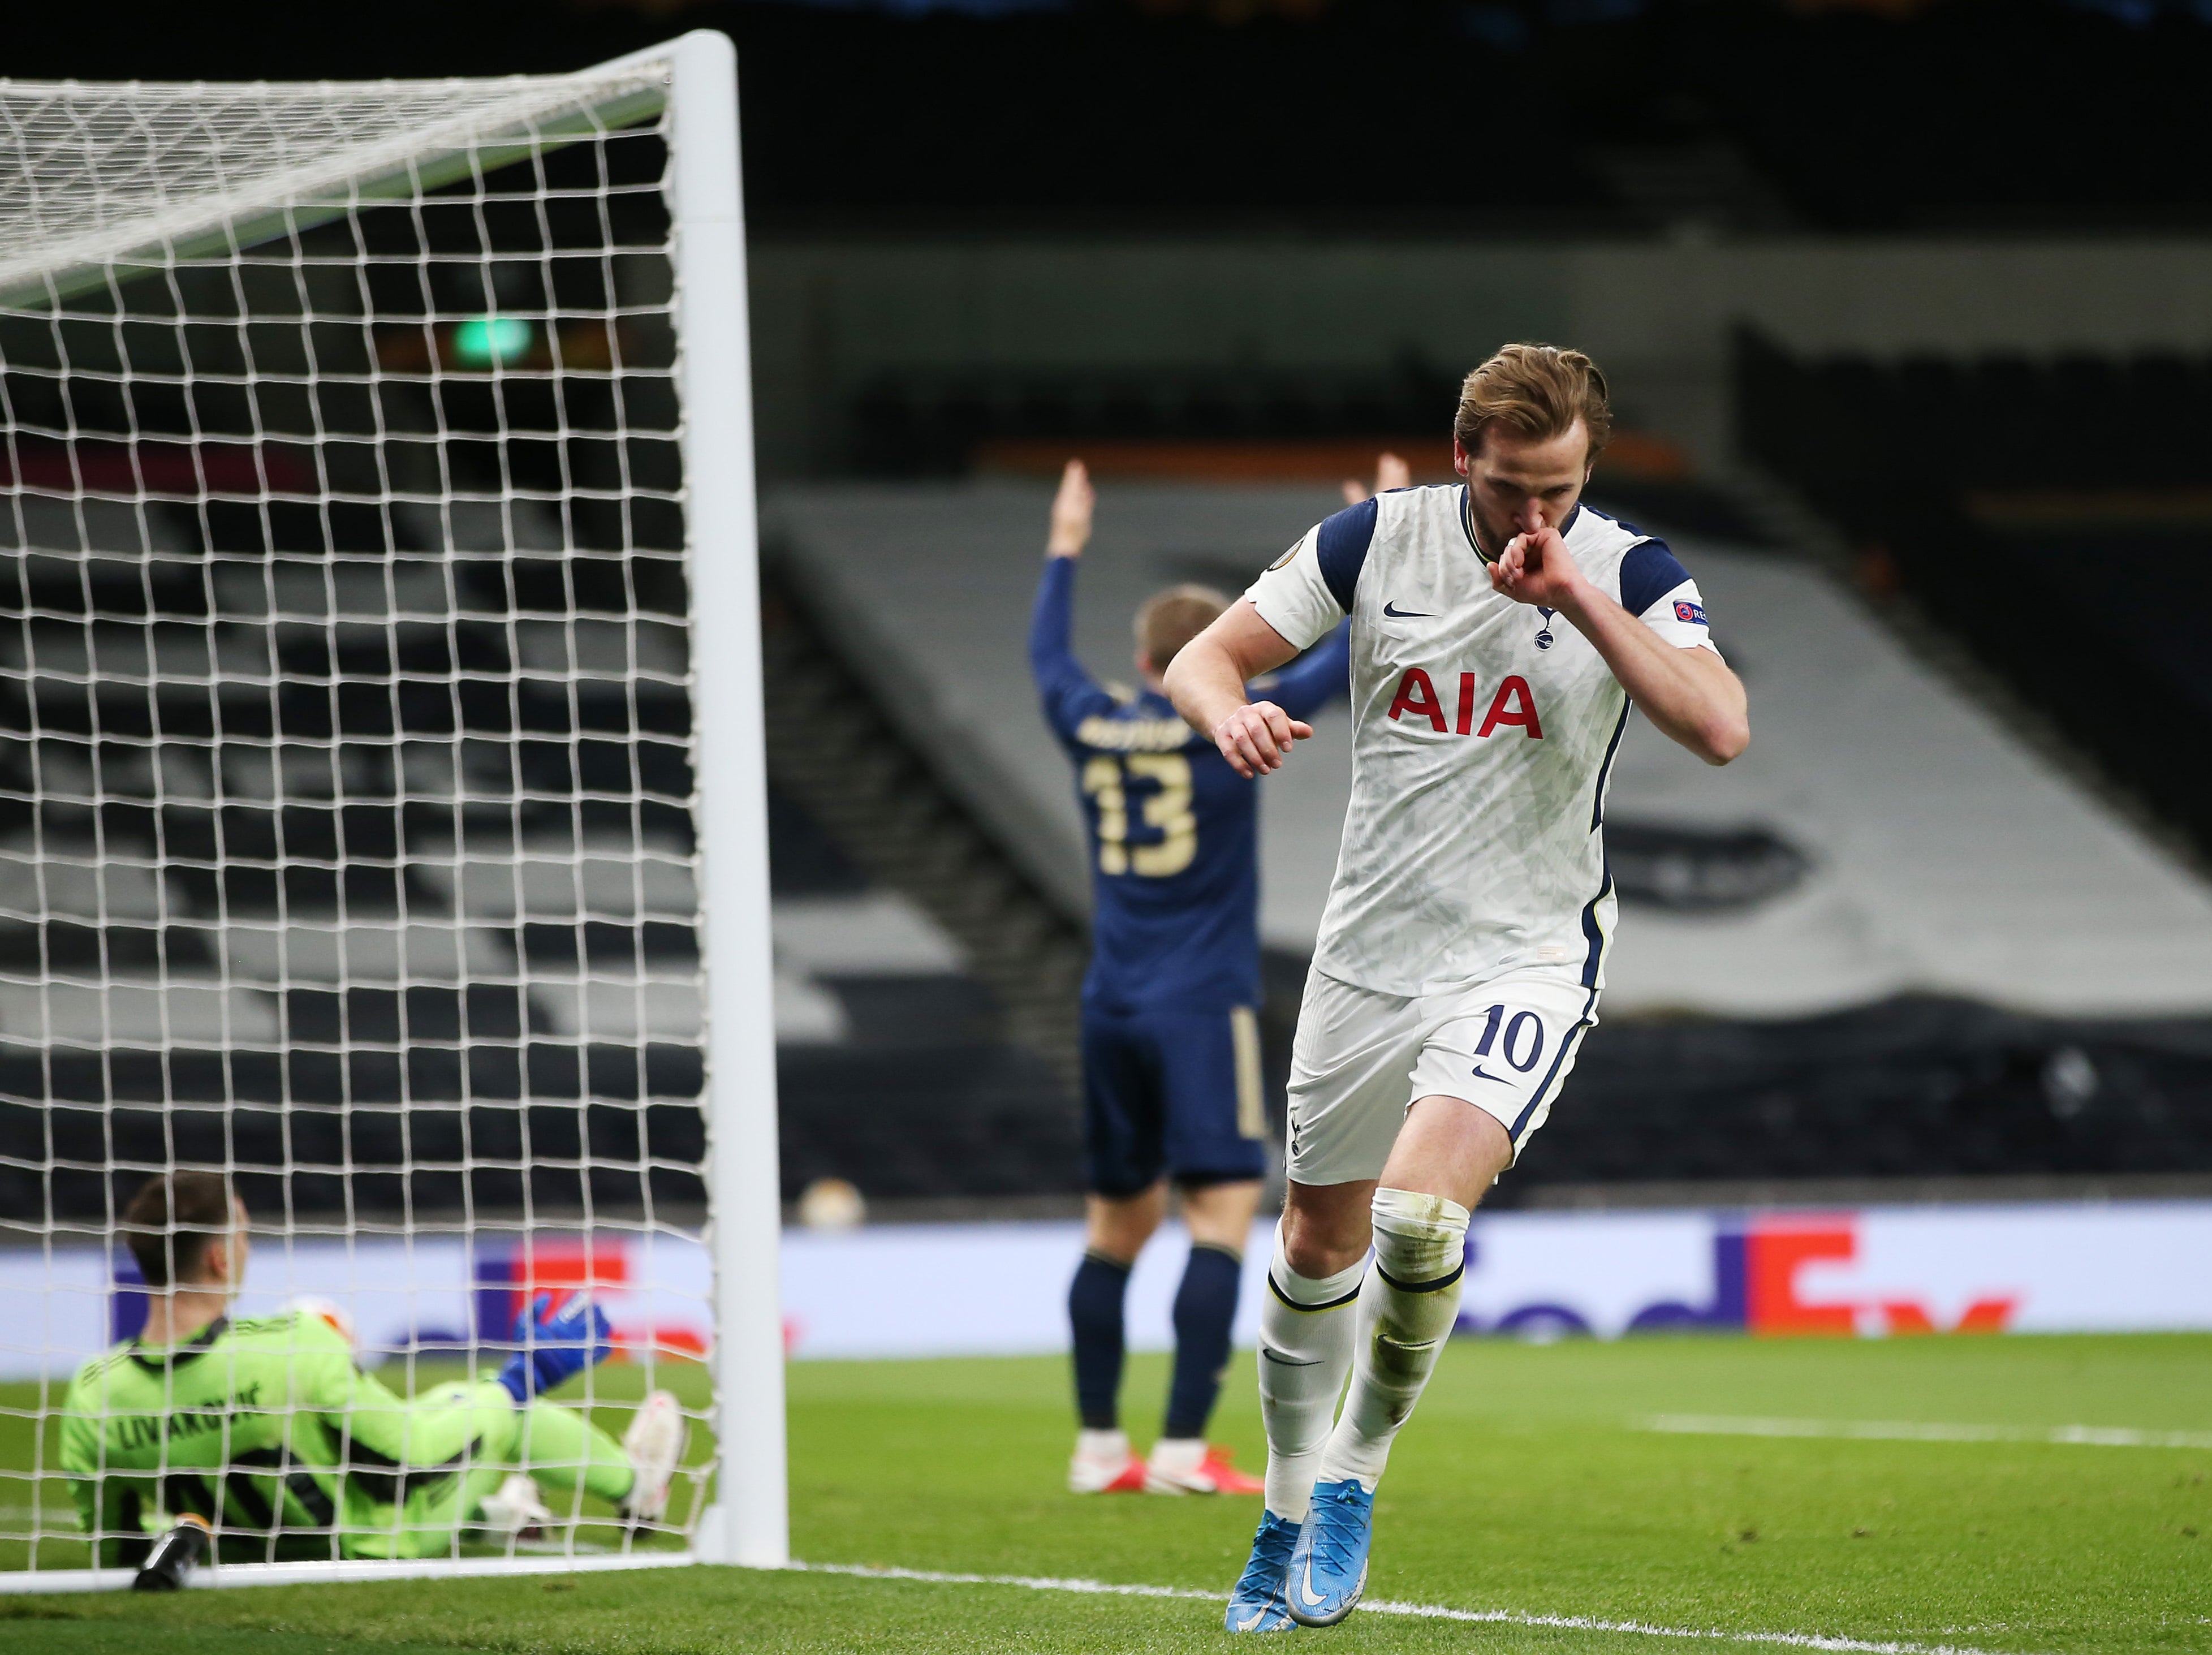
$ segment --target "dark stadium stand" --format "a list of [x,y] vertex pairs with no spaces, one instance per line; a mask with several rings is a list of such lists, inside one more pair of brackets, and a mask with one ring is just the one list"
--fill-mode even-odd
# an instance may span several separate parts
[[[1136,0],[1011,7],[889,0],[816,4],[696,0],[680,8],[683,26],[725,29],[739,46],[749,195],[757,228],[931,232],[979,227],[1388,227],[1520,237],[1555,233],[1646,234],[1673,229],[1904,231],[2203,227],[2212,216],[2202,184],[2212,156],[2198,94],[2212,70],[2212,23],[2185,0],[1888,0],[1880,4],[1644,0],[1304,0],[1297,5]],[[673,9],[665,0],[599,0],[564,9],[557,29],[521,0],[457,8],[397,0],[367,33],[261,0],[239,0],[219,30],[118,27],[113,6],[67,8],[11,46],[11,74],[99,79],[436,76],[575,69],[665,37]],[[1485,133],[1558,132],[1540,167],[1478,163]],[[2077,106],[2086,88],[2126,88],[2094,119],[2032,118]],[[1559,121],[1561,86],[1572,85],[1572,119]]]
[[[570,697],[524,670],[549,609],[615,592],[647,630],[683,613],[672,502],[575,502],[572,553],[526,524],[483,545],[373,504],[182,503],[196,476],[284,464],[309,437],[224,383],[60,374],[36,328],[0,335],[10,419],[62,434],[7,458],[0,593],[0,1216],[104,1217],[119,1162],[255,1160],[250,1200],[301,1213],[627,1208],[697,1200],[702,1056],[695,995],[684,696],[665,682]],[[1023,234],[1323,236],[1608,238],[2204,228],[2212,13],[2183,3],[1679,4],[1518,0],[1226,6],[1145,0],[984,9],[708,1],[681,7],[683,26],[726,28],[741,48],[750,228],[768,240]],[[2174,759],[2212,750],[2212,361],[2191,356],[1805,358],[1746,335],[1735,374],[1741,446],[1849,535],[1872,591],[1899,586],[2122,785],[2212,854],[2212,766]],[[780,983],[797,1009],[780,1039],[784,1194],[834,1175],[892,1203],[1066,1196],[1079,1177],[1072,1036],[1084,916],[867,684],[852,643],[772,586],[768,642]],[[1589,1039],[1570,1098],[1503,1202],[1553,1184],[2212,1171],[2212,1038],[2197,1018],[2091,1019],[1996,1010],[1939,987],[1822,1015],[1613,1015]],[[1040,442],[1386,443],[1438,431],[1452,402],[1453,368],[1381,358],[1366,371],[900,368],[853,391],[851,472],[908,483],[1016,472],[1005,451]],[[665,5],[579,3],[551,30],[517,0],[456,10],[399,1],[368,33],[245,3],[222,31],[118,28],[112,8],[77,8],[13,45],[10,74],[91,78],[481,73],[578,66],[672,33]],[[641,373],[617,393],[633,435],[615,444],[616,391],[423,384],[398,328],[353,368],[385,381],[398,435],[484,492],[511,480],[672,483],[665,381]],[[1613,840],[1622,890],[1651,931],[1796,891],[1820,857],[1761,824],[1623,818]],[[510,858],[660,859],[629,911],[538,890],[493,902],[440,867],[473,849]],[[258,587],[349,551],[390,557],[394,585],[345,612],[364,627],[231,625]],[[1614,462],[1593,496],[1653,526],[1753,546],[1760,534],[1729,496],[1668,470]],[[86,670],[156,636],[216,660],[267,639],[300,682],[280,695]],[[181,782],[149,741],[223,729],[326,743],[275,767]],[[800,934],[845,905],[932,927],[929,958],[811,958]],[[443,735],[454,717],[516,765],[441,776],[394,762],[394,734]],[[1545,167],[1476,165],[1486,131],[1553,125],[1571,72],[1573,129]],[[1268,1051],[1278,1081],[1302,962],[1271,951]],[[72,508],[82,478],[170,495],[143,520]],[[397,667],[499,684],[371,692],[343,678]],[[2083,86],[2125,87],[2124,107],[2096,119],[2021,119],[2021,111],[2078,108]],[[385,487],[331,442],[321,458],[356,495]],[[587,976],[646,1008],[623,1025],[599,1015]],[[435,970],[401,969],[418,929],[456,955]],[[580,777],[609,796],[578,814],[545,800]],[[657,340],[624,338],[630,364],[666,365]],[[327,939],[325,958],[278,940],[287,926]],[[99,1006],[70,977],[115,986]]]
[[[849,424],[857,435],[849,466],[862,476],[898,478],[947,478],[988,470],[1057,468],[1062,445],[1159,444],[1158,457],[1171,463],[1177,446],[1200,459],[1203,445],[1251,445],[1256,450],[1299,444],[1343,447],[1341,470],[1361,472],[1382,447],[1435,459],[1419,468],[1442,476],[1462,374],[1410,355],[1383,372],[1274,371],[1133,372],[1114,369],[904,371],[878,374],[854,398]],[[1634,441],[1620,441],[1600,466],[1604,499],[1613,508],[1658,516],[1674,527],[1756,545],[1761,532],[1726,495],[1698,482],[1679,456],[1645,438],[1661,464],[1638,459]]]
[[1860,550],[1862,577],[1879,589],[1898,583],[2117,781],[2191,835],[2202,855],[2212,855],[2212,767],[2176,758],[2212,751],[2212,361],[2163,353],[2130,357],[1803,359],[1747,331],[1737,338],[1737,435],[1746,452],[1842,528]]
[[2067,1021],[2017,1015],[1966,1002],[1911,998],[1806,1020],[1622,1019],[1593,1030],[1571,1086],[1525,1171],[1510,1173],[1498,1193],[1509,1202],[1528,1197],[1531,1185],[1764,1181],[2212,1173],[2212,1021]]
[[781,916],[794,898],[892,888],[944,928],[964,961],[959,973],[823,973],[821,982],[842,1004],[850,1033],[833,1042],[779,1041],[782,1183],[788,1200],[817,1177],[842,1177],[873,1201],[935,1202],[1073,1194],[1080,1188],[1080,1147],[1075,1102],[1074,993],[1085,962],[1081,928],[1018,873],[882,715],[789,593],[772,581],[766,606],[773,882]]
[[[540,855],[625,859],[641,845],[672,859],[690,854],[684,697],[640,682],[629,696],[574,697],[509,671],[531,579],[603,576],[649,600],[657,561],[650,553],[570,559],[568,569],[400,555],[390,585],[343,581],[343,626],[308,620],[300,605],[321,587],[323,561],[274,554],[250,513],[230,515],[196,556],[193,514],[157,503],[143,509],[160,556],[129,544],[135,514],[86,509],[84,541],[29,493],[17,497],[28,545],[0,553],[0,605],[15,618],[0,637],[0,831],[9,910],[46,917],[0,921],[0,961],[9,977],[143,984],[140,1026],[117,1027],[117,1002],[14,989],[0,1043],[0,1211],[101,1214],[109,1163],[239,1159],[290,1171],[256,1177],[249,1199],[312,1209],[520,1205],[522,1175],[496,1165],[532,1147],[532,1197],[556,1207],[639,1201],[636,1170],[579,1164],[658,1157],[657,1197],[693,1198],[702,1135],[692,1098],[701,1084],[695,1006],[690,1038],[585,1039],[574,1004],[528,997],[515,985],[520,959],[544,977],[681,976],[696,956],[687,890],[654,890],[628,922],[553,903],[480,910],[426,861]],[[404,763],[394,733],[451,736],[457,715],[482,759],[459,776]],[[443,685],[368,683],[395,665],[415,674],[501,673],[451,698]],[[295,745],[221,752],[221,788],[194,758],[216,733]],[[275,627],[253,617],[253,592],[298,573]],[[379,625],[378,604],[447,608],[446,622]],[[577,782],[630,798],[580,808],[551,800]],[[228,1010],[180,1028],[192,983]],[[87,649],[102,665],[137,658],[138,676],[85,677]],[[49,1190],[24,1164],[41,1147],[57,1163]],[[230,675],[192,681],[187,657],[220,662]],[[270,636],[288,681],[272,693],[265,678]],[[146,886],[137,911],[116,912],[126,879]],[[149,745],[158,735],[191,744],[183,758]],[[301,946],[308,927],[329,940],[321,957]],[[171,675],[145,681],[149,649]],[[657,588],[681,613],[681,584]]]

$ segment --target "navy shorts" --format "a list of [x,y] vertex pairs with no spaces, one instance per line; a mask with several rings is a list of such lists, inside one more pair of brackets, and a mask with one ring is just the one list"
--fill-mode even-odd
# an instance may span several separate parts
[[1088,1189],[1103,1196],[1119,1197],[1138,1195],[1165,1175],[1180,1183],[1201,1184],[1261,1178],[1266,1171],[1260,1044],[1255,1014],[1249,1006],[1212,1012],[1112,1012],[1086,1006],[1081,1016]]

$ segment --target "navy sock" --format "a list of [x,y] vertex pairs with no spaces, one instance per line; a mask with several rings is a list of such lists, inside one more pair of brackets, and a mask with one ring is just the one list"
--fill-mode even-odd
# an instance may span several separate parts
[[1124,1359],[1123,1302],[1131,1268],[1087,1250],[1072,1283],[1068,1299],[1077,1399],[1081,1424],[1085,1429],[1112,1430],[1118,1426],[1118,1395]]
[[1228,1359],[1241,1275],[1241,1258],[1226,1249],[1199,1243],[1194,1245],[1173,1307],[1176,1350],[1164,1436],[1173,1439],[1201,1437],[1214,1406]]

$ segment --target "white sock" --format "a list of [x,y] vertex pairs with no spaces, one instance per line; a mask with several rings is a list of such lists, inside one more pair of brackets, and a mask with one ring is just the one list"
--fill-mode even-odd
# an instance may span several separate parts
[[1260,1396],[1268,1449],[1265,1476],[1267,1511],[1287,1521],[1304,1522],[1322,1455],[1352,1360],[1357,1326],[1355,1306],[1365,1261],[1319,1281],[1298,1275],[1286,1263],[1279,1223],[1261,1312],[1257,1357]]
[[1316,1480],[1331,1483],[1355,1476],[1370,1494],[1377,1485],[1395,1435],[1415,1405],[1456,1318],[1469,1212],[1448,1199],[1382,1187],[1373,1198],[1376,1269],[1370,1272],[1358,1299],[1357,1352],[1351,1386],[1340,1416],[1322,1456]]
[[1148,1463],[1155,1469],[1173,1475],[1186,1475],[1195,1473],[1205,1460],[1208,1445],[1203,1438],[1170,1439],[1163,1438],[1157,1441],[1148,1457]]
[[1085,1428],[1079,1431],[1076,1457],[1100,1463],[1124,1464],[1131,1456],[1129,1442],[1125,1433],[1119,1429],[1097,1430]]

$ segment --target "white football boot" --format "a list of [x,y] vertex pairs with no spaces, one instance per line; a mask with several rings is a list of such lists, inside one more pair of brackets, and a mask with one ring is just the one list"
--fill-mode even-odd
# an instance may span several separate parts
[[1233,1466],[1231,1450],[1194,1439],[1161,1439],[1156,1445],[1146,1465],[1145,1492],[1164,1494],[1218,1494],[1255,1495],[1264,1494],[1264,1483]]
[[657,1524],[665,1514],[675,1472],[680,1465],[688,1440],[688,1422],[677,1399],[666,1390],[655,1390],[641,1402],[622,1440],[635,1476],[632,1491],[622,1504],[623,1514],[633,1524]]
[[520,1471],[507,1474],[496,1491],[482,1502],[483,1524],[488,1534],[508,1541],[540,1538],[555,1519],[533,1479]]
[[1141,1492],[1146,1485],[1145,1463],[1135,1457],[1123,1431],[1080,1430],[1077,1447],[1069,1464],[1068,1488],[1073,1494]]

